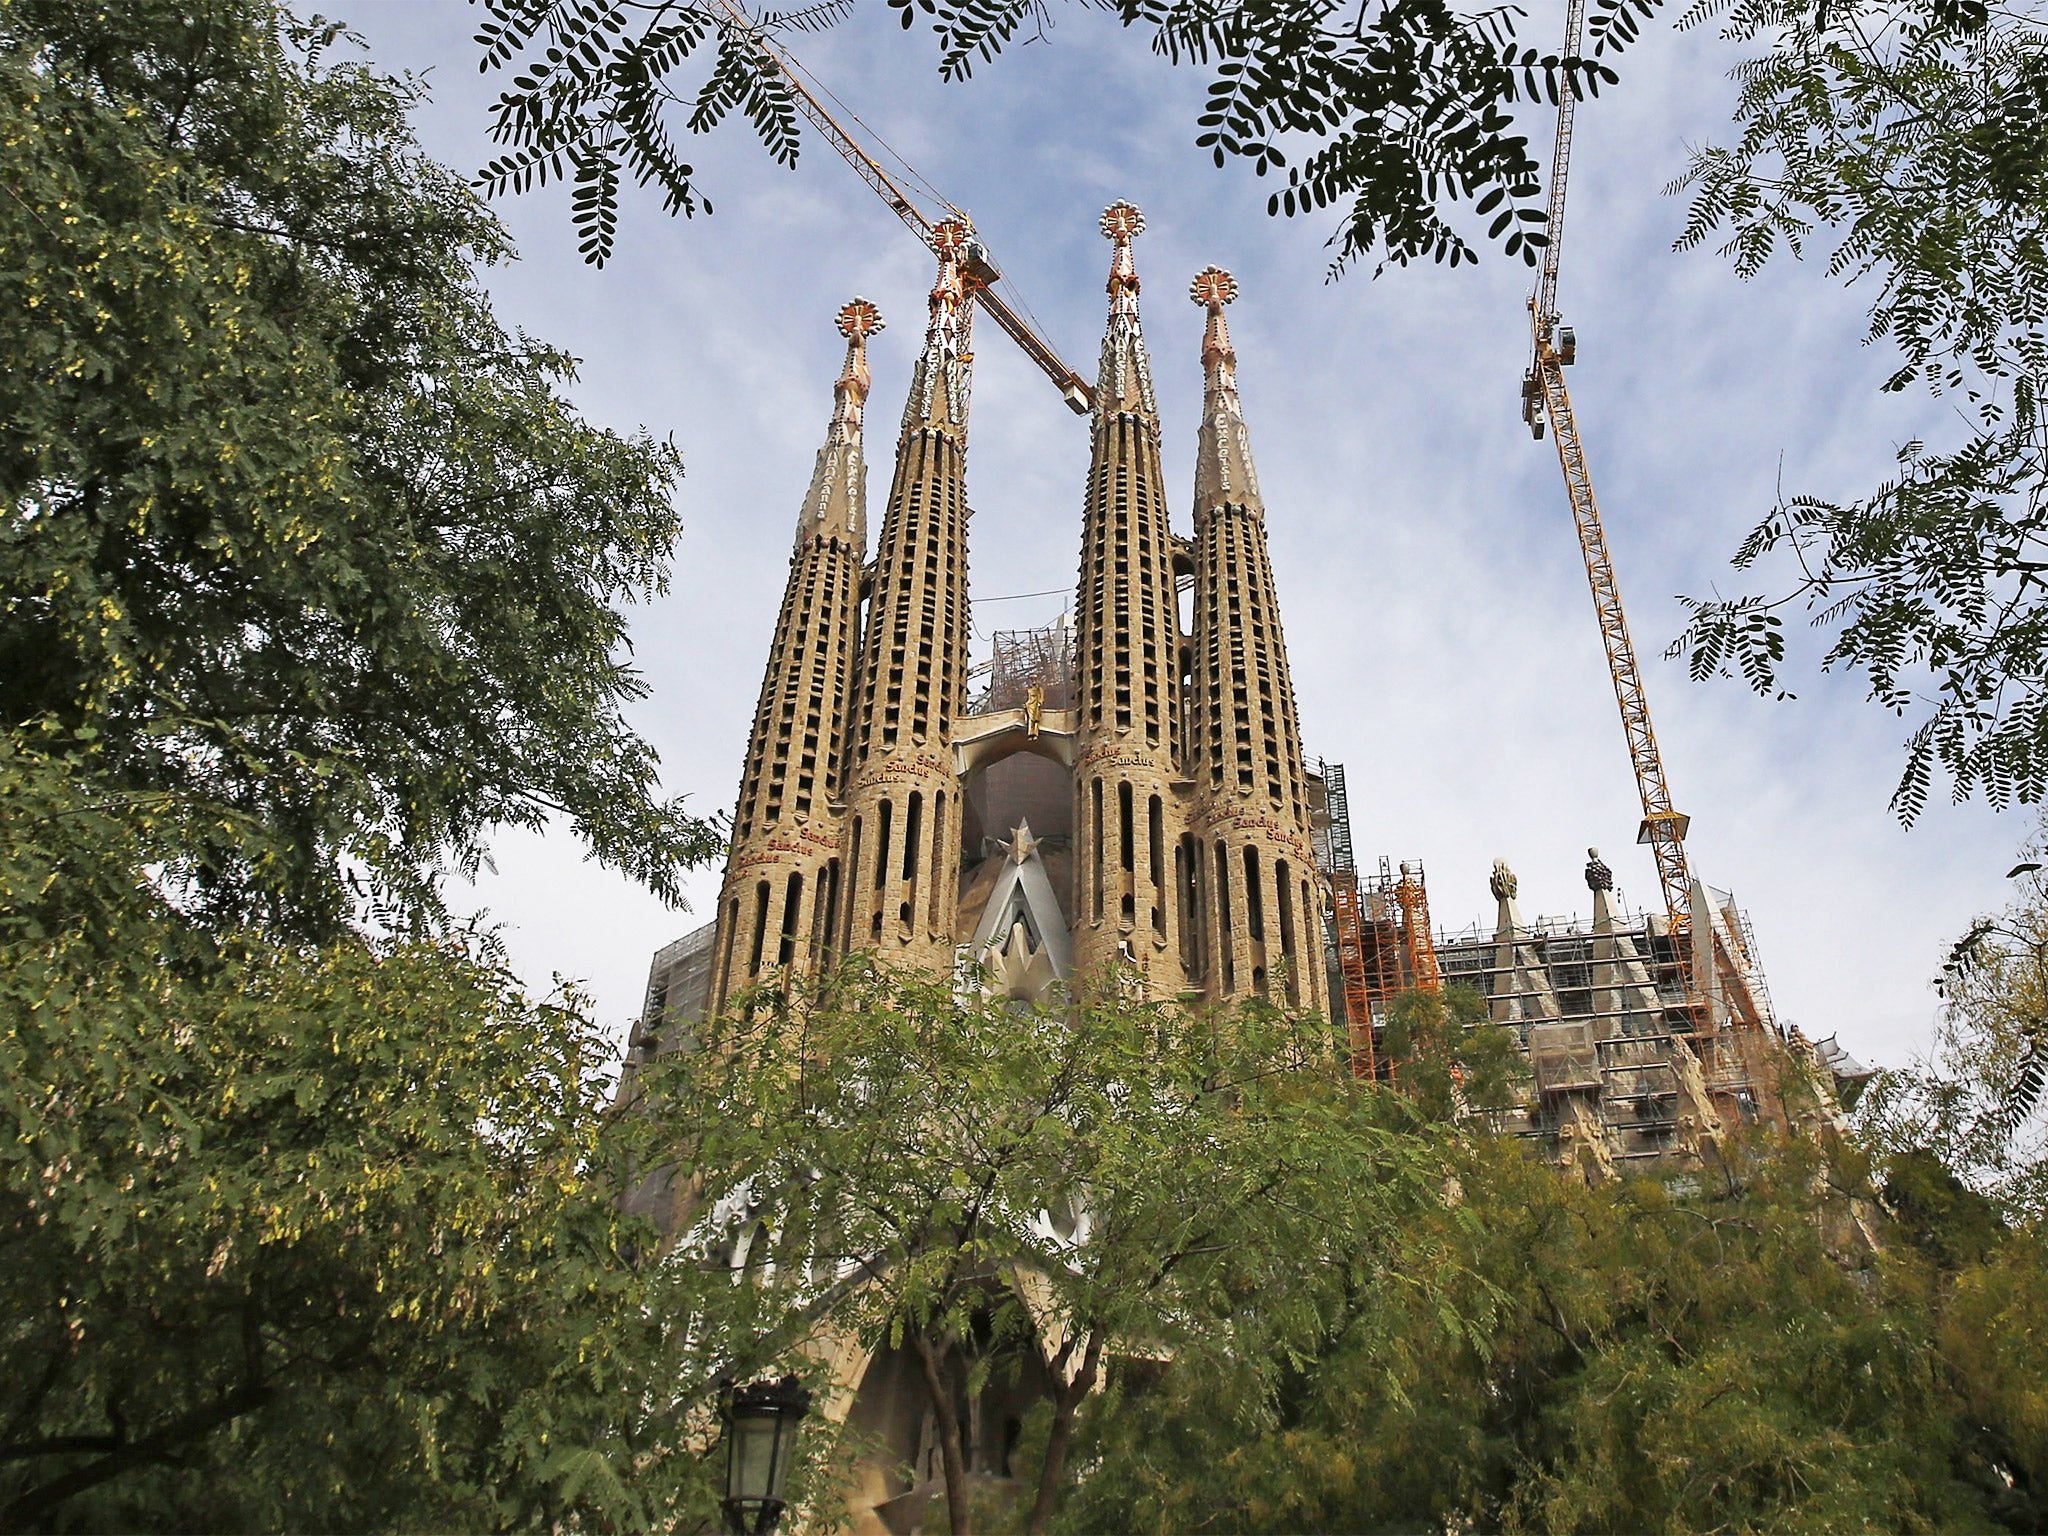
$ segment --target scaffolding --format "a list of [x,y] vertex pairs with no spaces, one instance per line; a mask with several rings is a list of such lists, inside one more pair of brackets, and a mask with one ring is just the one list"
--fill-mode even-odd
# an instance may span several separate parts
[[1404,860],[1397,876],[1388,857],[1379,858],[1377,875],[1361,877],[1357,869],[1348,808],[1348,794],[1343,765],[1322,760],[1318,762],[1326,813],[1316,830],[1315,844],[1320,870],[1330,893],[1329,934],[1335,954],[1338,986],[1333,990],[1349,1032],[1353,1072],[1363,1078],[1391,1075],[1382,1047],[1388,1001],[1402,991],[1441,989],[1422,865]]
[[1033,687],[1043,690],[1037,706],[1047,711],[1071,709],[1074,695],[1074,631],[1070,618],[1064,615],[1052,624],[1032,629],[994,631],[991,660],[978,670],[986,676],[981,691],[975,696],[970,713],[979,715],[1027,707]]
[[[1748,1123],[1777,1107],[1763,1103],[1768,1072],[1754,1046],[1777,1036],[1742,916],[1722,892],[1707,892],[1706,908],[1676,937],[1664,913],[1623,912],[1599,927],[1579,917],[1540,917],[1509,932],[1480,925],[1436,939],[1435,951],[1444,984],[1467,986],[1485,998],[1492,1023],[1515,1030],[1529,1063],[1532,1091],[1520,1135],[1555,1140],[1566,1123],[1592,1123],[1602,1127],[1617,1160],[1665,1156],[1683,1136],[1687,1073],[1723,1123]],[[1695,990],[1694,938],[1712,946],[1705,996]]]
[[[1441,992],[1441,977],[1434,944],[1423,868],[1420,862],[1402,861],[1398,878],[1392,886],[1392,896],[1399,910],[1403,944],[1403,956],[1407,964],[1406,986],[1429,992]],[[1387,860],[1381,859],[1381,880],[1387,879]]]

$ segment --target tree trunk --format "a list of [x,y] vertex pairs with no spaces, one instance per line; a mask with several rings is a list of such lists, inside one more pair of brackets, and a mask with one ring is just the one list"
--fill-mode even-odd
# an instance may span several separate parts
[[1082,1362],[1072,1382],[1064,1385],[1056,1395],[1054,1417],[1038,1479],[1034,1502],[1026,1527],[1027,1536],[1044,1536],[1052,1514],[1078,1408],[1092,1389],[1096,1378],[1103,1341],[1102,1331],[1098,1328],[1089,1334]]
[[940,1444],[949,1523],[952,1536],[972,1536],[968,1481],[957,1407],[943,1369],[944,1359],[922,1330],[916,1330],[913,1337],[922,1367]]
[[33,1485],[0,1509],[0,1530],[17,1530],[40,1524],[65,1501],[135,1467],[171,1463],[181,1450],[234,1420],[269,1404],[274,1393],[267,1384],[250,1384],[223,1395],[212,1404],[177,1418],[141,1439],[112,1446],[104,1456],[39,1485]]

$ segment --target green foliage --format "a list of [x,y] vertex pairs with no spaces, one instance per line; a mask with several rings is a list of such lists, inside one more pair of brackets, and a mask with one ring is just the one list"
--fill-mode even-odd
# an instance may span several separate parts
[[9,1529],[497,1529],[575,1519],[593,1528],[641,1528],[664,1509],[705,1508],[704,1479],[680,1426],[710,1380],[663,1325],[674,1280],[627,1257],[646,1234],[616,1206],[616,1165],[635,1151],[631,1128],[604,1121],[612,1047],[572,997],[537,1003],[524,996],[488,943],[475,935],[372,942],[348,935],[317,948],[197,929],[139,873],[190,843],[193,820],[219,814],[173,797],[110,789],[83,761],[0,751],[0,1396],[0,1524]]
[[679,865],[715,850],[710,829],[655,797],[655,758],[619,713],[643,688],[626,661],[622,603],[659,589],[676,522],[668,497],[680,469],[671,447],[590,428],[560,398],[570,359],[498,326],[471,270],[510,254],[504,232],[460,182],[421,155],[404,120],[414,89],[332,57],[338,30],[289,22],[266,1],[0,0],[0,131],[8,196],[1,197],[0,375],[0,721],[98,745],[95,771],[128,791],[200,797],[234,817],[217,835],[199,820],[167,858],[221,923],[261,920],[320,937],[356,908],[364,876],[392,918],[432,911],[435,867],[476,868],[491,828],[568,815],[597,853],[671,896]]
[[1765,48],[1737,70],[1739,140],[1699,150],[1674,188],[1694,195],[1681,247],[1726,235],[1721,250],[1747,276],[1780,251],[1801,256],[1811,242],[1829,241],[1828,270],[1869,293],[1870,340],[1891,342],[1901,360],[1886,389],[1920,385],[1958,401],[1956,437],[1944,446],[1909,442],[1877,488],[1847,501],[1802,494],[1774,508],[1737,550],[1738,568],[1788,556],[1798,567],[1783,594],[1692,602],[1693,620],[1673,650],[1690,650],[1694,677],[1737,671],[1762,694],[1781,689],[1786,655],[1782,612],[1800,607],[1834,637],[1822,665],[1861,671],[1876,702],[1916,720],[1893,806],[1908,822],[1924,808],[1937,768],[1948,775],[1957,798],[1980,792],[1995,806],[2039,801],[2048,785],[2048,602],[2048,527],[2040,404],[2048,376],[2048,138],[2048,33],[2040,7],[1906,0],[1700,0],[1685,22],[1722,18],[1724,35]]
[[621,603],[658,588],[674,525],[672,449],[591,429],[560,398],[570,360],[497,326],[472,271],[510,253],[501,230],[460,182],[421,156],[404,121],[414,91],[332,57],[338,30],[293,22],[268,4],[0,0],[0,351],[0,1095],[0,1527],[11,1529],[639,1528],[710,1523],[704,1409],[743,1308],[680,1330],[695,1273],[656,1265],[651,1232],[616,1201],[647,1128],[606,1122],[613,1051],[576,996],[528,999],[488,937],[449,924],[435,895],[442,868],[474,869],[492,829],[566,813],[597,852],[672,895],[679,864],[713,849],[708,829],[654,798],[654,758],[619,715],[640,684],[624,663]]
[[1917,1148],[1892,1154],[1885,1162],[1882,1196],[1902,1238],[1922,1251],[1941,1268],[1953,1271],[1985,1259],[2007,1232],[1994,1202],[1965,1183],[1926,1150]]
[[1514,1030],[1491,1023],[1486,998],[1469,986],[1458,984],[1441,991],[1409,991],[1389,999],[1383,1045],[1395,1081],[1426,1119],[1442,1122],[1469,1112],[1505,1109],[1515,1104],[1518,1087],[1527,1080],[1528,1070]]
[[2038,1530],[2048,1525],[2048,1246],[2037,1229],[2009,1238],[1984,1263],[1966,1268],[1956,1276],[1947,1294],[1940,1334],[1942,1353],[1957,1377],[1972,1422],[1980,1426],[1991,1456],[2013,1476],[1985,1480],[1996,1514],[2009,1530]]
[[[1385,0],[1362,7],[1317,0],[1255,5],[1234,0],[1083,0],[1148,35],[1156,55],[1209,72],[1208,96],[1194,138],[1219,167],[1243,160],[1259,175],[1286,173],[1267,210],[1288,217],[1338,210],[1333,277],[1357,260],[1471,262],[1485,243],[1534,266],[1547,239],[1538,165],[1511,112],[1519,102],[1557,101],[1562,90],[1588,97],[1618,78],[1606,61],[1631,43],[1662,0],[1593,0],[1591,57],[1563,57],[1518,44],[1519,8],[1502,4],[1465,15],[1438,0]],[[711,212],[679,147],[679,134],[709,132],[737,108],[776,161],[794,165],[799,146],[796,101],[785,77],[762,58],[760,37],[830,25],[851,10],[853,0],[761,14],[753,28],[738,24],[717,0],[483,0],[491,18],[477,33],[483,71],[517,70],[493,109],[493,138],[508,150],[485,167],[481,182],[493,192],[522,192],[552,181],[574,180],[572,212],[586,259],[601,265],[614,251],[620,173],[660,187],[669,213]],[[1043,37],[1053,17],[1046,0],[888,0],[906,29],[928,20],[945,79],[962,80],[1013,42]],[[1471,240],[1451,218],[1461,204],[1485,233]]]
[[[1999,1215],[2008,1221],[2038,1223],[2048,1216],[2048,1105],[2043,1104],[2043,1075],[2048,1069],[2048,890],[2035,865],[2024,864],[2020,892],[2000,914],[1978,920],[1953,949],[1940,982],[1944,1002],[1932,1048],[1906,1068],[1882,1070],[1856,1104],[1857,1131],[1889,1178],[1902,1176],[1922,1201],[1939,1199],[1931,1180],[1955,1177],[1992,1201]],[[1933,1167],[1908,1171],[1901,1161],[1925,1155]]]
[[1408,1222],[1382,1268],[1361,1273],[1348,1311],[1257,1394],[1240,1379],[1177,1369],[1158,1389],[1108,1397],[1090,1423],[1085,1477],[1065,1513],[1071,1530],[1242,1531],[1474,1529],[1543,1531],[1916,1530],[1985,1528],[1990,1464],[1934,1347],[1935,1316],[1915,1269],[1831,1251],[1809,1150],[1735,1148],[1699,1189],[1640,1176],[1593,1186],[1528,1159],[1511,1143],[1478,1136],[1445,1162],[1459,1198]]
[[[718,1274],[737,1262],[755,1270],[785,1313],[779,1337],[790,1343],[823,1326],[875,1348],[907,1349],[921,1364],[943,1439],[961,1429],[951,1380],[977,1385],[1021,1355],[1035,1356],[1055,1390],[1036,1508],[1018,1512],[1030,1529],[1043,1529],[1061,1476],[1064,1440],[1108,1353],[1255,1363],[1320,1335],[1341,1275],[1372,1258],[1402,1221],[1441,1198],[1428,1143],[1381,1129],[1377,1090],[1353,1084],[1340,1067],[1341,1041],[1321,1019],[1294,1019],[1257,1004],[1212,1017],[1105,994],[1069,1007],[1032,1008],[963,994],[952,978],[905,977],[856,958],[833,977],[815,1006],[763,992],[702,1032],[694,1050],[660,1060],[635,1085],[677,1136],[676,1185],[689,1191],[695,1223],[685,1248]],[[973,1522],[956,1446],[946,1453],[951,1529],[964,1534]]]

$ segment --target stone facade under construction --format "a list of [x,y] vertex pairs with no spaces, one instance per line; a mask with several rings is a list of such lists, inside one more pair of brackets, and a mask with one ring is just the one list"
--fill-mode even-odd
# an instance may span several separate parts
[[1214,1004],[1251,994],[1332,1016],[1351,1030],[1355,1070],[1386,1076],[1378,1041],[1386,1000],[1401,989],[1472,985],[1527,1051],[1531,1085],[1510,1129],[1605,1167],[1680,1152],[1758,1118],[1783,1121],[1771,1059],[1783,1043],[1746,925],[1729,895],[1693,880],[1688,904],[1655,915],[1618,911],[1605,864],[1589,863],[1590,917],[1523,922],[1514,874],[1495,867],[1496,923],[1451,936],[1433,931],[1419,863],[1371,880],[1354,867],[1342,768],[1305,757],[1258,483],[1225,314],[1238,292],[1230,273],[1205,268],[1188,290],[1207,320],[1199,358],[1204,384],[1187,536],[1174,530],[1135,255],[1143,215],[1118,202],[1100,220],[1111,251],[1087,465],[1080,481],[1080,560],[1072,606],[1056,626],[995,635],[995,656],[978,672],[969,661],[968,466],[975,245],[964,223],[938,226],[936,278],[901,417],[878,537],[870,553],[864,440],[876,306],[856,298],[837,317],[848,346],[810,484],[798,512],[789,575],[747,748],[716,919],[655,956],[638,1050],[657,1050],[672,1026],[720,1010],[752,985],[798,981],[856,950],[930,972],[974,968],[996,994],[1024,1000],[1080,991],[1111,977],[1150,996]]

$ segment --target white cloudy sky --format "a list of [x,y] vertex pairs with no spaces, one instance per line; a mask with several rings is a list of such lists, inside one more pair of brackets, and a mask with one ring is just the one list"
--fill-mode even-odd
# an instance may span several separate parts
[[[938,82],[929,41],[866,0],[850,22],[798,47],[805,62],[976,223],[1061,353],[1092,377],[1108,252],[1094,220],[1118,196],[1138,202],[1151,223],[1137,250],[1170,476],[1190,494],[1201,318],[1184,289],[1202,264],[1230,266],[1243,290],[1232,319],[1308,750],[1347,765],[1358,851],[1424,861],[1440,926],[1491,916],[1485,876],[1497,855],[1517,869],[1527,913],[1582,910],[1584,848],[1599,844],[1634,902],[1656,903],[1655,869],[1632,840],[1640,812],[1555,457],[1517,418],[1528,274],[1505,260],[1324,282],[1326,226],[1265,216],[1265,184],[1238,167],[1219,172],[1191,144],[1202,86],[1098,14],[1056,9],[1057,29],[956,86]],[[1581,341],[1571,381],[1677,804],[1691,815],[1693,867],[1748,908],[1780,1015],[1871,1060],[1900,1062],[1927,1036],[1937,1002],[1928,984],[1956,931],[2004,897],[2003,874],[2031,819],[1939,804],[1908,832],[1886,812],[1906,726],[1864,700],[1856,680],[1804,676],[1797,702],[1767,703],[1733,682],[1696,686],[1660,653],[1684,621],[1675,594],[1743,588],[1726,559],[1777,486],[1847,496],[1875,481],[1905,439],[1942,437],[1943,407],[1878,394],[1890,358],[1861,344],[1861,310],[1815,265],[1741,284],[1712,253],[1672,254],[1683,205],[1659,194],[1693,144],[1721,133],[1732,95],[1723,44],[1662,30],[1624,62],[1623,87],[1580,115],[1561,308]],[[876,513],[930,274],[923,250],[843,164],[815,139],[792,173],[731,127],[690,146],[717,215],[678,223],[645,197],[629,205],[618,260],[601,273],[579,263],[563,197],[547,193],[502,204],[523,260],[488,277],[503,317],[584,359],[576,400],[598,422],[674,435],[689,464],[672,592],[634,615],[635,653],[652,691],[633,719],[661,751],[666,784],[706,812],[730,805],[803,490],[841,351],[831,314],[858,292],[894,322],[874,346]],[[1082,418],[984,321],[969,472],[978,631],[1049,621],[1063,600],[986,601],[1073,584],[1087,443]],[[477,900],[506,925],[516,961],[538,987],[558,973],[582,980],[620,1026],[637,1010],[651,950],[699,923],[586,860],[569,833],[504,839]],[[338,7],[385,67],[426,73],[435,95],[419,126],[429,151],[468,170],[490,157],[472,8],[455,0],[356,0]],[[1538,3],[1526,35],[1547,44],[1562,8]],[[719,871],[691,879],[697,912],[710,912]]]

